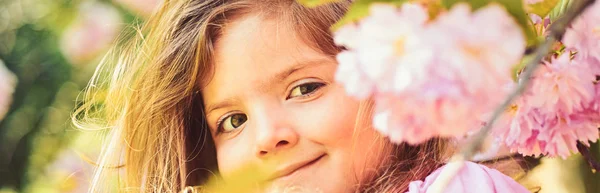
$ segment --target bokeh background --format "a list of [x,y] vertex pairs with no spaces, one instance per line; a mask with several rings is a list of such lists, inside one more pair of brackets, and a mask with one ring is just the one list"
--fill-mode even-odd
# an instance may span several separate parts
[[[0,77],[2,64],[16,76],[16,86],[12,91],[12,102],[4,119],[0,119],[0,193],[27,192],[41,193],[46,192],[86,192],[94,167],[93,162],[100,151],[102,139],[106,132],[102,131],[79,131],[71,124],[70,115],[78,103],[77,96],[86,85],[103,56],[122,32],[139,27],[159,3],[159,0],[0,0]],[[5,95],[12,90],[1,87],[10,80],[0,78],[0,94]],[[0,95],[0,114],[7,102]]]
[[[137,29],[159,4],[162,0],[0,0],[0,117],[5,114],[4,119],[0,118],[0,193],[28,192],[41,193],[65,193],[86,192],[94,169],[94,161],[101,149],[101,144],[106,131],[84,131],[76,129],[71,122],[70,115],[78,104],[77,97],[86,85],[102,57],[124,31]],[[529,172],[521,181],[529,187],[540,186],[543,193],[557,192],[600,192],[600,174],[592,172],[580,156],[574,156],[566,160],[543,158],[540,165]],[[600,149],[597,143],[592,146],[592,151],[598,156]],[[5,100],[12,95],[12,101]]]

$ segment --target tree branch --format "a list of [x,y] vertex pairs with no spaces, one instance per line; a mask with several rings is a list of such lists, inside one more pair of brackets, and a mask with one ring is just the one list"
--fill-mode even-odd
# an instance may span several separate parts
[[530,61],[525,68],[525,72],[521,76],[518,86],[503,102],[499,107],[495,109],[491,117],[486,123],[480,131],[473,136],[471,142],[467,144],[459,153],[453,156],[436,181],[431,185],[427,191],[429,193],[441,193],[450,182],[455,175],[462,169],[464,161],[471,159],[476,152],[481,148],[485,139],[489,134],[494,124],[497,120],[512,103],[512,101],[522,93],[527,87],[533,73],[541,63],[544,57],[551,51],[552,45],[556,40],[560,40],[564,34],[569,24],[596,0],[579,0],[574,2],[574,3],[564,15],[563,17],[553,23],[549,28],[548,36],[537,48],[535,52],[534,59]]
[[585,159],[590,166],[593,170],[591,170],[595,173],[596,171],[600,171],[600,163],[596,161],[590,152],[588,147],[583,144],[584,143],[578,142],[577,144],[577,148],[578,150]]

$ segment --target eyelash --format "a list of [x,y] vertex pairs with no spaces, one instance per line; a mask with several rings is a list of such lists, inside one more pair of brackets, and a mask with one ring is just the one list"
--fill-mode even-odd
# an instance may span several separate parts
[[[326,85],[325,83],[317,82],[307,82],[293,87],[288,93],[286,97],[286,100],[296,97],[290,97],[290,94],[291,96],[293,90],[301,86],[316,85],[316,88],[312,91],[306,94],[297,97],[308,97],[310,96]],[[231,131],[228,132],[223,130],[223,122],[230,117],[240,113],[230,113],[232,114],[227,114],[218,119],[216,123],[217,127],[217,134],[226,133],[233,132]]]
[[302,86],[310,86],[308,85],[316,86],[313,91],[310,92],[306,94],[297,97],[308,97],[315,93],[316,92],[323,87],[327,85],[326,84],[321,82],[307,82],[295,86],[289,91],[286,97],[286,100],[293,98],[296,98],[294,97],[290,97],[290,96],[295,89]]

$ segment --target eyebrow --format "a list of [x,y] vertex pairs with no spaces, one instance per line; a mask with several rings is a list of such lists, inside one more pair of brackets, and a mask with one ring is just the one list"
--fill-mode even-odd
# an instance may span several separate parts
[[[313,60],[308,60],[299,62],[280,72],[265,82],[266,84],[261,84],[261,87],[268,87],[269,83],[276,83],[284,81],[287,77],[300,70],[310,67],[318,66],[328,64],[335,64],[335,60],[327,59],[317,59]],[[206,113],[209,114],[213,111],[222,108],[229,106],[239,101],[234,97],[230,97],[232,98],[227,98],[217,103],[208,105]]]

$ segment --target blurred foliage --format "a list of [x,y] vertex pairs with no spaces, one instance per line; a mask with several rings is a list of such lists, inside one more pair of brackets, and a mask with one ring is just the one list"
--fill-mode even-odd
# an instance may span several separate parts
[[76,98],[91,76],[100,58],[123,28],[139,21],[138,14],[127,10],[140,10],[133,7],[145,1],[128,0],[108,1],[76,0],[1,0],[0,5],[0,58],[19,79],[13,98],[13,102],[7,115],[0,123],[0,192],[85,192],[93,165],[81,159],[94,156],[99,150],[102,132],[84,132],[74,129],[70,121],[70,114],[76,106]]

